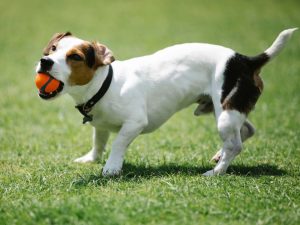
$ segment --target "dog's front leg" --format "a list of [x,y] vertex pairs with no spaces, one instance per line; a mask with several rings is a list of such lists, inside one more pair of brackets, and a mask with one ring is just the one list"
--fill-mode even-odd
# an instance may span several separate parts
[[134,139],[142,132],[144,128],[147,124],[147,120],[141,120],[139,121],[129,121],[124,123],[117,136],[112,145],[112,149],[109,157],[103,169],[103,175],[106,176],[111,176],[120,174],[122,167],[125,155],[126,150],[127,148]]
[[109,132],[105,130],[102,130],[98,128],[94,127],[93,134],[93,147],[88,153],[81,157],[74,160],[74,162],[84,163],[93,162],[97,160],[99,156],[101,157],[103,152],[104,152],[106,144],[108,140],[109,136]]
[[233,110],[228,110],[230,111],[225,111],[221,113],[218,119],[218,129],[221,137],[223,141],[223,146],[221,150],[221,157],[218,163],[213,170],[207,171],[204,175],[208,176],[225,174],[228,167],[231,161],[241,152],[242,148],[241,128],[245,120],[245,116],[237,111]]

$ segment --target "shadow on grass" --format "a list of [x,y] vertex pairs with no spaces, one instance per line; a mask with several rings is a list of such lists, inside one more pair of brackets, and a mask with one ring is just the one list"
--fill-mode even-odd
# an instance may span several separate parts
[[[111,177],[108,178],[101,175],[94,175],[80,176],[73,181],[71,185],[76,187],[85,186],[90,184],[95,185],[104,186],[112,182],[132,182],[136,183],[141,182],[146,179],[150,179],[160,177],[167,177],[173,175],[196,176],[202,176],[203,173],[213,168],[210,166],[202,166],[182,165],[174,164],[160,165],[155,167],[142,165],[135,165],[126,163],[123,167],[123,171],[121,176]],[[264,164],[260,164],[255,166],[239,165],[234,165],[230,166],[227,172],[228,174],[238,176],[247,176],[251,177],[268,176],[282,176],[287,174],[287,172],[279,168],[275,165]]]
[[278,167],[277,165],[263,164],[259,164],[254,166],[250,166],[244,165],[240,164],[242,165],[233,165],[229,167],[227,173],[234,175],[241,176],[249,176],[253,177],[266,176],[283,176],[287,174],[288,173],[284,170],[279,168]]

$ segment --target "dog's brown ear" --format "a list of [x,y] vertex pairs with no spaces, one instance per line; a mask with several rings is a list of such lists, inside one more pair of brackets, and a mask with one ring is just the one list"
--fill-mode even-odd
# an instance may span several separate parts
[[115,59],[111,50],[104,45],[97,42],[92,42],[92,45],[94,49],[95,53],[95,66],[96,68],[100,66],[111,64]]
[[43,54],[45,55],[49,55],[52,50],[54,49],[58,41],[67,36],[71,36],[72,35],[71,32],[66,32],[64,33],[58,33],[54,34],[52,38],[50,40],[45,48],[44,47]]

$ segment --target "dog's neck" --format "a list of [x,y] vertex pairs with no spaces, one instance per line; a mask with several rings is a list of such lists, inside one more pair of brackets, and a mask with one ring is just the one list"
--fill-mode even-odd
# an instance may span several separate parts
[[69,88],[68,92],[69,94],[74,100],[77,105],[85,103],[93,97],[98,91],[102,85],[107,76],[109,70],[109,66],[102,66],[97,69],[93,78],[88,84],[80,86],[73,86]]

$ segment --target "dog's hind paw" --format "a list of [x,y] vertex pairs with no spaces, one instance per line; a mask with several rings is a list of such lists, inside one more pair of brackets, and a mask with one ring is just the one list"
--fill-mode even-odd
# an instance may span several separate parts
[[210,170],[204,173],[202,174],[205,176],[214,176],[215,175],[214,170]]

